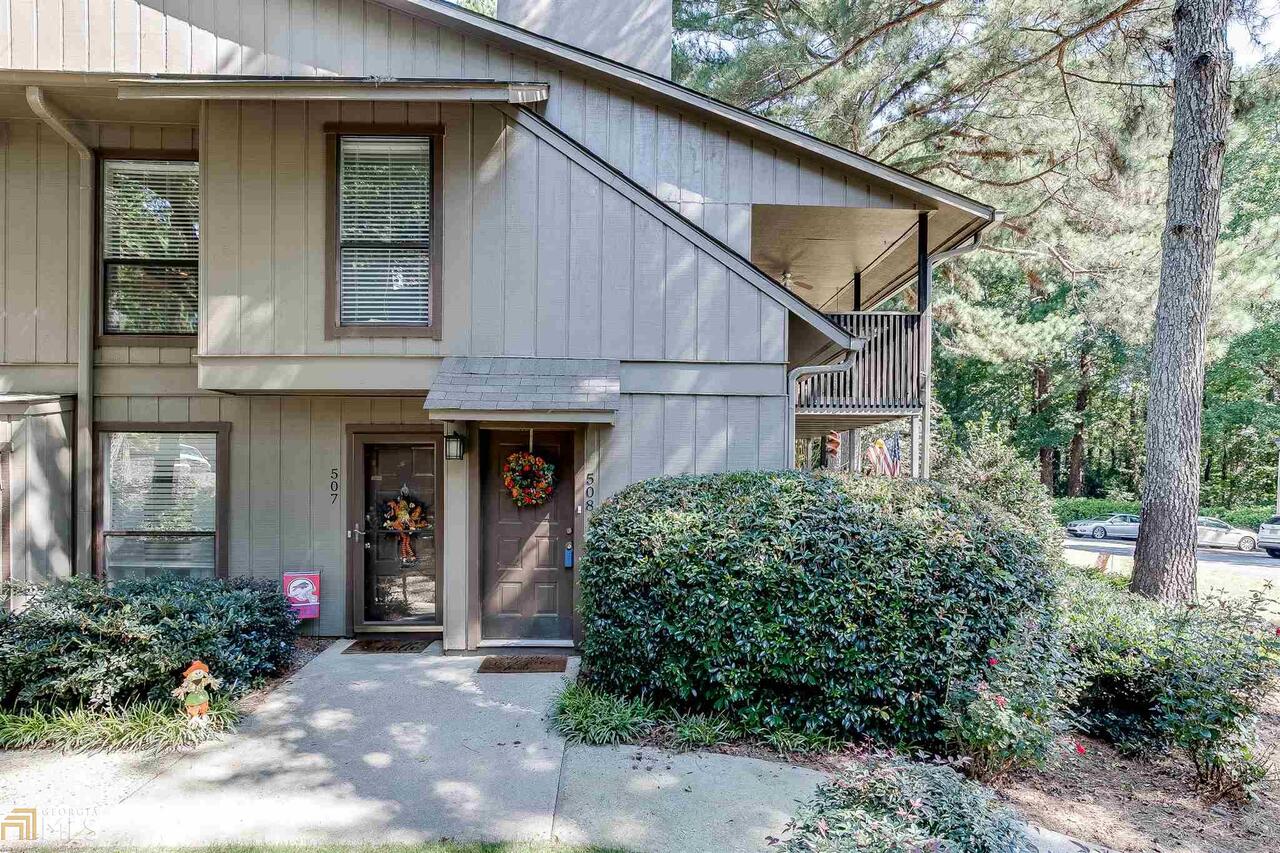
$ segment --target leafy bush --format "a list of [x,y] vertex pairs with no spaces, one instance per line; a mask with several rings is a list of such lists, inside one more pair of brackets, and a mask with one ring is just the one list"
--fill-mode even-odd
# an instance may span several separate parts
[[1021,853],[1032,850],[1014,813],[996,804],[993,793],[946,767],[887,759],[873,759],[844,769],[830,781],[819,786],[813,800],[802,808],[788,828],[790,836],[780,849],[793,853],[897,853],[929,850],[938,853]]
[[94,749],[123,750],[156,750],[195,745],[232,729],[240,715],[226,698],[215,698],[210,707],[207,726],[191,726],[183,715],[176,712],[173,703],[137,703],[122,711],[59,710],[48,712],[36,710],[18,714],[0,713],[0,749],[53,749],[67,751]]
[[1053,597],[1054,581],[1043,547],[1019,522],[982,501],[932,483],[855,479],[797,472],[746,472],[651,480],[631,486],[606,503],[593,520],[582,570],[585,678],[596,687],[682,712],[723,714],[744,730],[844,736],[863,734],[891,744],[941,744],[944,706],[951,685],[977,681],[987,656],[1029,622],[1040,622]]
[[[1116,513],[1140,514],[1142,505],[1138,502],[1087,498],[1063,498],[1053,501],[1053,513],[1063,526],[1070,521],[1094,518],[1103,518]],[[1200,514],[1218,518],[1234,526],[1255,530],[1276,514],[1272,504],[1231,508],[1207,506],[1201,508]]]
[[991,504],[995,508],[1009,512],[1040,538],[1049,552],[1055,555],[1062,544],[1062,525],[1055,515],[1055,505],[1033,465],[1022,457],[1013,445],[1010,429],[1002,424],[984,419],[969,426],[964,439],[941,453],[933,473],[935,479]]
[[234,695],[284,668],[292,655],[298,624],[292,610],[274,585],[241,579],[225,581],[169,576],[143,580],[118,581],[109,586],[82,578],[30,589],[28,604],[17,612],[0,614],[0,709],[19,712],[37,710],[121,710],[141,701],[173,705],[170,693],[193,658],[203,660],[223,683],[225,695]]
[[1252,741],[1252,726],[1262,699],[1280,678],[1280,635],[1262,616],[1268,603],[1260,593],[1246,599],[1209,598],[1199,607],[1170,607],[1131,594],[1091,575],[1074,575],[1068,586],[1067,636],[1081,669],[1084,686],[1077,705],[1089,730],[1134,751],[1176,745],[1188,750],[1203,782],[1220,794],[1248,785],[1262,773]]

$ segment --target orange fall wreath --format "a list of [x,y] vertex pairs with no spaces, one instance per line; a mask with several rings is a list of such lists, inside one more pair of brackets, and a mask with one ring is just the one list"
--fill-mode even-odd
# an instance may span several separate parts
[[554,486],[554,465],[529,451],[517,451],[509,456],[503,466],[503,483],[517,507],[536,507],[545,504],[552,493]]

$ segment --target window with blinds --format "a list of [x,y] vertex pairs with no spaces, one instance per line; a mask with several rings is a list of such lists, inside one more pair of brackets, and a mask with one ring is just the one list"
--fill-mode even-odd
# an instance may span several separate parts
[[100,445],[103,470],[101,533],[106,577],[110,580],[173,573],[195,577],[214,577],[216,572],[218,500],[217,465],[218,433],[148,432],[103,432]]
[[337,283],[339,327],[431,327],[435,319],[432,315],[432,279],[433,173],[434,143],[432,137],[387,137],[339,136]]
[[102,165],[102,333],[126,335],[195,335],[198,330],[199,163],[191,161],[107,159]]

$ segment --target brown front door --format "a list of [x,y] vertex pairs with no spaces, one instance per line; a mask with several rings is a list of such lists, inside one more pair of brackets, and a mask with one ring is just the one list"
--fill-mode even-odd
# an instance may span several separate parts
[[517,508],[503,484],[502,466],[513,452],[530,449],[529,430],[484,432],[482,499],[482,639],[569,640],[573,637],[573,570],[566,567],[566,547],[573,542],[574,479],[573,432],[534,430],[532,450],[555,466],[555,488],[548,502],[537,508]]
[[[357,497],[358,516],[352,535],[358,573],[353,579],[355,627],[388,626],[411,628],[441,624],[439,571],[442,533],[441,528],[442,448],[439,439],[430,437],[394,438],[371,435],[355,436],[355,458],[361,493]],[[399,531],[388,526],[392,502],[403,498],[419,509],[419,515]]]

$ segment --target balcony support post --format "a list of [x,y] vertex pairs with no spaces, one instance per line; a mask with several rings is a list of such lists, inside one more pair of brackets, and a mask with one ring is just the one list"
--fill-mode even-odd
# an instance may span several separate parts
[[861,279],[861,271],[855,271],[853,281],[853,308],[854,312],[861,312],[863,309],[862,284]]

